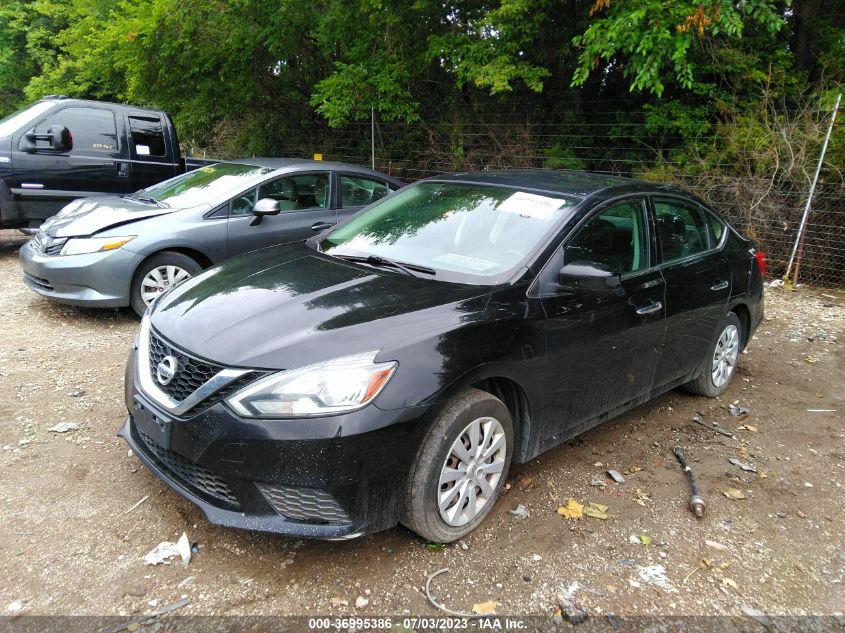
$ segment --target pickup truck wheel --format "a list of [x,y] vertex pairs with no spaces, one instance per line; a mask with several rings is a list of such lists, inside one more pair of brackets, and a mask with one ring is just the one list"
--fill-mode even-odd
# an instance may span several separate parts
[[719,327],[716,339],[710,348],[702,370],[698,377],[684,385],[685,389],[693,394],[714,397],[722,394],[727,388],[734,373],[742,343],[743,332],[740,320],[735,313],[729,312],[723,319]]
[[513,427],[510,414],[503,403],[489,393],[475,389],[469,389],[455,396],[437,416],[425,437],[412,467],[404,497],[403,524],[424,538],[437,543],[449,543],[461,538],[475,529],[490,512],[506,480],[513,449]]
[[153,256],[144,261],[136,271],[132,282],[130,302],[132,308],[139,316],[143,315],[146,309],[159,295],[202,271],[200,264],[193,259],[181,253],[169,251],[164,251]]

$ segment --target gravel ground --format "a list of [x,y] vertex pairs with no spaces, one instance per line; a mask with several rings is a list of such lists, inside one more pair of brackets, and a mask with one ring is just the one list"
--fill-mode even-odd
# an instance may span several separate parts
[[[474,604],[494,601],[498,614],[553,616],[563,592],[597,619],[610,612],[625,618],[640,615],[739,615],[743,604],[773,615],[841,614],[845,609],[845,508],[842,486],[845,481],[845,352],[845,293],[834,291],[767,292],[766,316],[725,396],[711,400],[673,391],[514,470],[505,493],[486,522],[463,542],[433,549],[403,527],[344,543],[303,541],[211,527],[199,511],[151,475],[114,434],[126,412],[122,400],[122,366],[138,320],[128,311],[98,311],[59,306],[37,297],[22,285],[16,254],[25,237],[0,230],[0,320],[3,330],[0,352],[0,614],[133,616],[187,597],[182,613],[214,615],[393,614],[437,615],[421,591],[428,573],[448,568],[433,584],[437,598],[454,610],[470,611]],[[176,541],[183,531],[200,547],[187,568],[178,563],[148,567],[142,560],[160,541]],[[685,448],[708,504],[706,517],[698,522],[687,510],[688,485],[670,450],[675,444]],[[567,520],[555,511],[569,499],[607,505],[608,519]],[[703,420],[734,433],[731,439],[690,421],[699,411]],[[731,403],[751,409],[747,419],[733,418],[728,410]],[[625,484],[610,483],[604,472],[610,467],[625,474]],[[47,429],[60,422],[78,423],[80,428],[60,434]],[[746,472],[727,461],[733,457],[754,466],[758,473]],[[522,519],[508,512],[522,503],[531,515]],[[745,498],[732,501],[722,492],[739,490]]]

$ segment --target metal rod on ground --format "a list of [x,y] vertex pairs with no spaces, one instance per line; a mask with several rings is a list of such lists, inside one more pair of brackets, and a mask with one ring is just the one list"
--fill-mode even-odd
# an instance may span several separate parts
[[706,505],[703,497],[699,494],[695,480],[692,471],[687,462],[681,447],[675,447],[673,450],[674,455],[682,467],[689,480],[692,494],[689,499],[688,505],[691,512],[698,518],[703,518],[706,509]]
[[805,242],[808,230],[804,230],[800,235],[800,240],[798,246],[795,262],[792,284],[792,288],[797,287],[804,250]]
[[[798,234],[788,262],[788,266],[783,278],[785,282],[788,281],[789,277],[795,257],[802,239],[812,202],[813,197],[830,138],[841,99],[841,92],[837,98],[831,114],[831,117],[815,173],[800,224]],[[795,281],[797,284],[797,274]]]
[[375,168],[375,155],[374,126],[374,107],[371,107],[371,164],[373,171]]

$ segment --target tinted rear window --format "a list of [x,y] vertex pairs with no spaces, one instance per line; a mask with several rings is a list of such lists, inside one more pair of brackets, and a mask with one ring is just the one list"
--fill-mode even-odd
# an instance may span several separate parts
[[139,156],[156,156],[160,157],[166,155],[166,150],[163,127],[160,118],[151,116],[147,117],[135,116],[130,116],[129,120],[131,137],[135,154]]

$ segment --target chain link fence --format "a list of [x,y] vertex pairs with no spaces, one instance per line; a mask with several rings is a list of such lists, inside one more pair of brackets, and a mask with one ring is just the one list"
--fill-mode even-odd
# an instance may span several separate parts
[[[826,113],[814,112],[817,123],[799,151],[791,145],[777,154],[763,143],[738,152],[720,149],[745,132],[739,128],[728,133],[695,123],[677,124],[669,131],[657,128],[631,113],[596,112],[596,123],[534,123],[507,117],[481,124],[452,121],[424,124],[376,123],[374,167],[409,182],[446,172],[530,168],[580,170],[641,178],[674,184],[701,197],[767,253],[770,279],[784,274],[795,241],[818,155],[819,146]],[[805,233],[799,282],[824,287],[845,287],[845,181],[839,168],[828,161],[822,170]],[[299,129],[296,141],[278,148],[279,155],[305,157],[318,153],[325,159],[364,165],[372,164],[370,122],[331,130],[316,122]],[[762,157],[771,155],[771,169]]]

